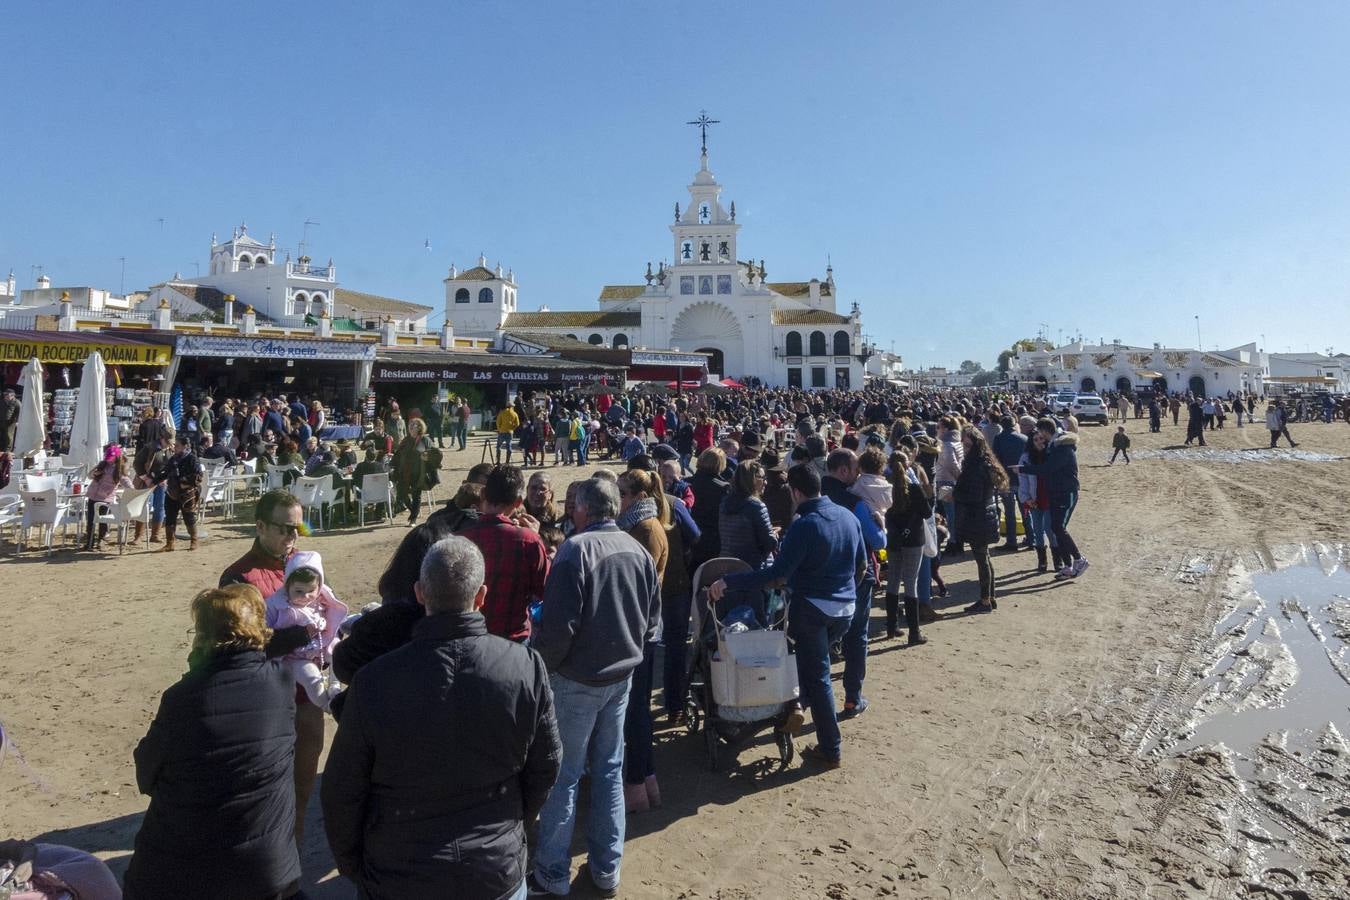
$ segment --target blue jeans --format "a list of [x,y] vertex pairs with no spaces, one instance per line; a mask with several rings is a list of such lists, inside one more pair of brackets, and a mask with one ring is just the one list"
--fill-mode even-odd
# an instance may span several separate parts
[[1029,520],[1033,546],[1038,547],[1043,547],[1048,539],[1051,547],[1057,547],[1056,539],[1050,525],[1050,510],[1031,507]]
[[624,752],[623,726],[631,678],[606,686],[588,686],[553,672],[550,677],[563,752],[560,773],[540,813],[534,872],[539,884],[555,894],[566,895],[570,887],[570,848],[575,820],[578,783],[584,774],[589,774],[591,791],[586,833],[589,867],[592,879],[602,888],[618,887],[625,831],[622,769]]
[[506,453],[506,464],[510,463],[512,448],[513,435],[509,432],[505,433],[497,433],[496,447],[498,462],[501,462],[501,452],[504,448]]
[[1016,545],[1017,536],[1016,528],[1018,510],[1020,505],[1015,493],[1011,491],[1000,492],[999,496],[1006,519],[1006,527],[1005,542],[1010,545]]
[[679,456],[679,461],[681,477],[692,473],[692,469],[690,468],[691,454],[687,453],[681,453]]
[[920,603],[924,605],[932,605],[932,577],[931,558],[925,555],[921,559],[918,581],[917,595]]
[[166,488],[163,484],[155,488],[151,496],[151,509],[153,522],[162,524],[165,517],[164,507],[166,492]]
[[843,679],[846,701],[857,702],[862,695],[862,688],[866,675],[867,647],[869,634],[870,612],[875,581],[869,570],[857,584],[857,598],[854,612],[842,644],[845,665]]
[[653,747],[653,721],[651,711],[651,697],[654,669],[656,644],[648,641],[644,648],[643,660],[633,672],[624,723],[624,756],[625,781],[629,784],[642,784],[647,777],[655,774]]
[[[945,501],[940,501],[945,518],[949,535],[955,535],[957,532],[955,526],[956,508],[954,499]],[[939,480],[934,482],[935,492],[944,486],[950,486],[954,487],[955,481]],[[949,536],[949,543],[952,541]]]
[[841,740],[831,679],[829,648],[831,643],[844,637],[850,626],[850,617],[828,617],[807,599],[794,595],[790,604],[789,636],[795,645],[795,656],[802,696],[811,713],[816,732],[818,747],[826,755],[837,759],[841,754]]
[[690,628],[692,597],[688,592],[682,592],[679,597],[663,598],[662,611],[663,626],[662,639],[664,652],[663,692],[666,711],[670,715],[684,711],[687,694],[687,643]]
[[585,466],[587,463],[587,455],[589,448],[589,435],[584,435],[574,442],[575,446],[577,466]]

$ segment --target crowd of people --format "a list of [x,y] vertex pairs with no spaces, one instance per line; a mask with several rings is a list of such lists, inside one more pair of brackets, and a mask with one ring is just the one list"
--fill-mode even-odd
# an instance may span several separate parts
[[[587,783],[584,880],[602,896],[614,896],[621,881],[626,819],[662,805],[654,732],[686,724],[692,609],[709,602],[722,618],[735,608],[752,627],[773,627],[772,604],[783,595],[801,695],[775,727],[796,736],[810,714],[816,741],[801,756],[820,771],[845,765],[843,722],[866,713],[868,644],[876,639],[926,645],[925,627],[951,616],[941,564],[970,551],[977,575],[964,615],[988,615],[999,607],[994,552],[1035,551],[1037,572],[1061,581],[1082,578],[1089,562],[1069,529],[1079,498],[1076,422],[1032,395],[979,391],[810,392],[754,388],[697,397],[541,395],[498,411],[499,460],[473,466],[451,500],[419,522],[421,487],[440,464],[422,418],[389,406],[361,439],[369,463],[396,471],[411,524],[377,582],[378,603],[364,604],[327,578],[321,554],[298,546],[306,525],[299,500],[283,490],[268,491],[256,503],[253,546],[190,602],[193,633],[186,676],[167,690],[135,757],[137,785],[151,799],[125,880],[125,897],[280,898],[300,896],[298,847],[323,748],[325,715],[338,721],[320,792],[324,829],[338,869],[367,897],[523,897],[567,894],[579,790]],[[268,453],[267,429],[223,436],[213,427],[169,431],[153,414],[141,425],[151,458],[132,467],[113,447],[93,478],[101,497],[144,471],[164,479],[168,546],[179,514],[192,534],[194,459],[220,446],[246,454]],[[746,564],[695,595],[693,575],[707,561],[729,557]],[[554,496],[554,466],[587,465],[592,453],[624,464],[569,476],[564,498]],[[884,636],[869,633],[873,600],[884,603]],[[842,661],[843,704],[838,705],[830,677],[835,661]],[[651,714],[659,684],[665,722]]]

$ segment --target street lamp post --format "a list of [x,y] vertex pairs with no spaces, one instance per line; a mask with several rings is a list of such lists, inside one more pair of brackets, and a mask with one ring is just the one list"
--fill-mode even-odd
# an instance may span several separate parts
[[1203,352],[1203,345],[1201,341],[1200,330],[1200,322],[1198,314],[1193,317],[1195,318],[1197,333],[1197,349]]

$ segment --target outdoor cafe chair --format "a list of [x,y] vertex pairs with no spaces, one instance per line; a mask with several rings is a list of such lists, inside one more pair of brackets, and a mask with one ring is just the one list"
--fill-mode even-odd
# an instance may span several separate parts
[[50,555],[56,528],[64,524],[64,520],[69,508],[68,504],[61,500],[57,488],[39,491],[26,491],[22,492],[23,504],[23,512],[20,528],[18,547],[19,553],[23,550],[25,538],[30,528],[38,527],[45,540],[48,555]]
[[385,514],[382,518],[392,520],[392,486],[389,473],[365,474],[360,486],[354,486],[353,491],[358,509],[358,520],[361,527],[365,525],[366,506],[384,504]]
[[323,507],[322,492],[322,483],[329,480],[329,476],[311,477],[300,476],[289,487],[289,491],[300,503],[308,521],[308,510],[313,509],[318,510],[320,527],[322,527],[322,511]]
[[124,552],[128,527],[137,522],[143,523],[142,535],[148,550],[148,541],[150,510],[150,499],[155,487],[135,490],[125,490],[117,497],[116,502],[109,507],[107,512],[98,516],[98,523],[108,525],[117,531],[118,538],[119,556]]

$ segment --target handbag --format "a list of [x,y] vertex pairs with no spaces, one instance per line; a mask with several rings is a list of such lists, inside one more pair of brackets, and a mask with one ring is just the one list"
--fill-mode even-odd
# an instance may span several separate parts
[[996,498],[985,507],[984,523],[986,543],[996,543],[1000,537],[1002,520],[1000,504]]
[[930,516],[924,520],[924,527],[925,537],[923,547],[923,555],[928,558],[934,558],[938,556],[938,549],[936,525],[934,516]]

